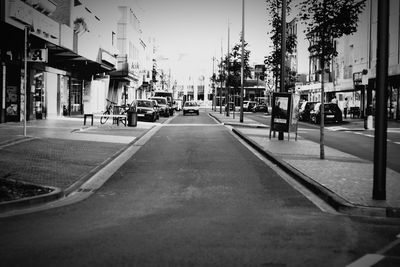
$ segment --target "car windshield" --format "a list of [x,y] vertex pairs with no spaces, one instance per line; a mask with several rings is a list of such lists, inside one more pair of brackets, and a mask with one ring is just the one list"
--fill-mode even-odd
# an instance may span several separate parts
[[194,102],[186,102],[185,105],[185,106],[189,107],[187,106],[196,106],[198,105]]
[[153,106],[151,101],[139,100],[137,102],[137,106],[140,107],[151,107]]
[[167,104],[166,99],[155,99],[158,103],[159,104],[166,104],[166,102]]

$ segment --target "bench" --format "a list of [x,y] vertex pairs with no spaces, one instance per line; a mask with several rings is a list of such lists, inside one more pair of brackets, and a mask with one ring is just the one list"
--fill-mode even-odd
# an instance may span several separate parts
[[88,114],[84,114],[84,125],[86,125],[86,122],[89,117],[91,120],[91,124],[93,127],[93,123],[94,117],[99,117],[97,118],[105,117],[112,118],[113,120],[113,124],[116,123],[119,127],[119,124],[120,120],[124,125],[125,127],[127,124],[127,115],[125,114],[111,114],[113,115],[97,114],[90,113]]

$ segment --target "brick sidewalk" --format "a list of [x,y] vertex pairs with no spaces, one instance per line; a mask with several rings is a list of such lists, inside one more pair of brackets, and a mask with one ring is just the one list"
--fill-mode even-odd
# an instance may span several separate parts
[[23,136],[23,128],[21,123],[12,123],[0,124],[0,177],[39,185],[55,187],[61,190],[61,195],[70,193],[89,178],[95,169],[104,166],[142,135],[154,126],[154,124],[140,122],[137,127],[126,127],[109,124],[83,127],[82,119],[46,119],[48,120],[29,121],[26,128],[27,136]]

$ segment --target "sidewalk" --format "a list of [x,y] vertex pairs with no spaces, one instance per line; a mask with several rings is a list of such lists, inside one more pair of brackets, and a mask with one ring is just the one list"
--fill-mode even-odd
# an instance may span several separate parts
[[[233,127],[233,132],[243,139],[253,147],[273,162],[290,174],[303,185],[323,199],[340,212],[348,214],[387,217],[400,217],[400,174],[388,168],[386,180],[386,200],[372,200],[373,172],[373,163],[329,147],[325,146],[325,159],[321,160],[319,156],[320,148],[319,143],[306,140],[298,136],[298,141],[294,140],[294,132],[289,142],[285,133],[285,140],[280,141],[276,138],[269,139],[269,126],[263,125],[245,117],[243,123],[239,123],[239,114],[235,114],[235,120],[231,113],[229,117],[214,111],[209,111],[210,115],[222,123]],[[350,119],[345,127],[353,130],[363,127],[363,121],[355,119],[353,123]]]
[[129,127],[113,125],[111,120],[102,126],[98,121],[92,126],[84,126],[82,118],[61,118],[32,121],[28,121],[26,129],[27,136],[23,135],[23,124],[10,122],[0,125],[0,177],[56,189],[52,193],[10,202],[0,202],[0,212],[57,199],[67,195],[77,189],[97,171],[109,163],[155,125],[151,123],[138,122],[137,127]]

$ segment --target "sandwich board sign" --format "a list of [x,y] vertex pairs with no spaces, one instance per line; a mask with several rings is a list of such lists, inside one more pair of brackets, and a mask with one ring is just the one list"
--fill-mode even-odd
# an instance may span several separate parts
[[[290,137],[290,131],[295,129],[296,135],[296,141],[297,139],[297,118],[293,117],[294,103],[294,97],[292,93],[273,93],[272,100],[272,110],[270,130],[269,137],[271,140],[271,132],[273,131],[275,136],[275,131],[282,132],[288,132],[288,140]],[[298,106],[298,101],[296,97],[297,103]]]

